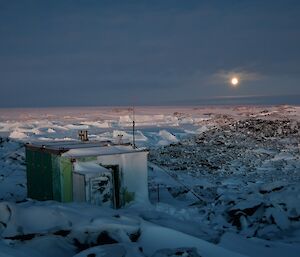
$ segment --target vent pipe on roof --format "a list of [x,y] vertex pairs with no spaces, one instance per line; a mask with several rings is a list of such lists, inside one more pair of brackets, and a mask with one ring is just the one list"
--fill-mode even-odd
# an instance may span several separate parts
[[88,131],[86,130],[80,130],[78,133],[79,139],[84,142],[89,141],[88,136]]
[[123,144],[123,135],[122,134],[118,134],[117,139],[118,137],[117,144],[119,144],[119,145]]

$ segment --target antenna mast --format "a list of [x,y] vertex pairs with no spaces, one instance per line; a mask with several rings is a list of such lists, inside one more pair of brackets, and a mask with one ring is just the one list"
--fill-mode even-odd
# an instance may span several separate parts
[[135,110],[133,105],[132,110],[132,121],[133,119],[132,123],[132,127],[133,141],[133,146],[134,150],[136,148],[135,141]]

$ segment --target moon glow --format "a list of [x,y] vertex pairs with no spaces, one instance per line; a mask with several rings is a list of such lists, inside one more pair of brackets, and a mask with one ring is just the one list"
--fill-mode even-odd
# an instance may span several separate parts
[[237,86],[239,82],[238,78],[237,77],[233,77],[231,80],[231,83],[233,87],[237,87]]

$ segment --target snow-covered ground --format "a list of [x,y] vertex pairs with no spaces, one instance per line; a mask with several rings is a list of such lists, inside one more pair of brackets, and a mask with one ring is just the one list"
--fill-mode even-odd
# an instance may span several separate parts
[[151,204],[139,205],[133,204],[123,209],[117,210],[77,203],[65,204],[50,201],[46,202],[38,202],[26,198],[26,180],[24,151],[23,142],[53,140],[77,140],[78,129],[88,129],[91,140],[110,140],[118,142],[121,134],[123,142],[132,141],[132,110],[128,108],[99,108],[5,109],[0,110],[0,256],[128,256],[272,256],[299,256],[300,246],[300,107],[286,106],[262,107],[242,106],[237,107],[135,107],[136,141],[138,146],[150,148],[149,163],[149,188]]

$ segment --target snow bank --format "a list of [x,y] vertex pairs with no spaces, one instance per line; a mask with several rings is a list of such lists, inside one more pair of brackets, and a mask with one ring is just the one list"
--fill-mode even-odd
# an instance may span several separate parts
[[201,126],[203,127],[198,128],[196,131],[197,134],[201,134],[209,130],[210,129],[206,126]]
[[[138,123],[144,123],[153,124],[154,121],[158,122],[159,121],[164,121],[166,116],[158,114],[160,115],[135,115],[135,122]],[[132,115],[122,115],[124,116],[120,116],[119,121],[121,123],[131,123],[133,122]]]
[[28,134],[27,136],[25,133],[18,130],[14,130],[16,131],[11,132],[9,136],[10,138],[15,139],[23,139],[28,138]]
[[250,239],[231,233],[225,233],[222,237],[219,245],[230,250],[233,250],[242,254],[244,254],[250,257],[283,257],[281,256],[297,257],[299,256],[300,246],[299,244],[291,244],[272,241],[255,238],[250,238]]
[[10,203],[4,202],[0,202],[0,209],[5,213],[1,215],[1,223],[5,225],[0,236],[5,237],[12,237],[18,235],[30,234],[35,233],[44,233],[50,231],[56,230],[65,229],[69,227],[69,222],[66,216],[59,212],[53,212],[48,210],[50,209],[37,206],[21,207],[17,205]]
[[[113,210],[101,207],[96,208],[85,204],[59,204],[52,202],[37,203],[33,202],[28,202],[20,205],[5,203],[0,203],[1,217],[1,224],[5,224],[0,232],[2,238],[10,239],[14,241],[15,246],[13,247],[0,243],[0,256],[52,256],[73,256],[76,250],[90,248],[75,256],[108,256],[122,256],[133,257],[144,256],[143,254],[149,256],[163,249],[172,249],[180,247],[194,247],[202,257],[216,257],[223,256],[238,257],[242,256],[218,246],[175,230],[155,225],[151,223],[142,221],[137,215],[139,209]],[[23,249],[24,255],[20,254]]]
[[49,128],[47,129],[47,133],[55,133],[57,131],[53,130],[55,129]]
[[78,125],[73,124],[69,124],[65,126],[67,129],[76,130],[84,130],[89,129],[89,126],[87,125],[78,124]]
[[142,225],[142,233],[139,242],[144,246],[143,248],[145,253],[150,256],[160,249],[174,248],[185,247],[195,247],[200,255],[204,257],[241,257],[247,255],[238,254],[207,242],[200,239],[177,231],[167,228],[153,225],[149,223],[143,222]]
[[111,127],[110,123],[107,121],[102,121],[104,122],[98,121],[83,121],[85,122],[81,122],[81,124],[89,126],[91,126],[99,128],[107,128]]
[[158,135],[162,138],[161,139],[158,143],[158,145],[162,146],[171,144],[172,143],[178,143],[179,141],[176,137],[176,136],[165,130],[160,130]]
[[[113,138],[117,139],[119,136],[120,135],[122,136],[122,140],[124,140],[126,142],[131,142],[132,140],[133,135],[124,131],[118,130],[114,130],[113,133]],[[147,141],[148,139],[140,130],[136,130],[138,131],[135,131],[135,140],[138,141]]]
[[[135,122],[136,126],[158,126],[167,125],[177,126],[179,125],[179,121],[177,117],[172,115],[152,114],[154,115],[135,115]],[[132,126],[132,115],[124,115],[119,117],[119,125],[122,126]]]

